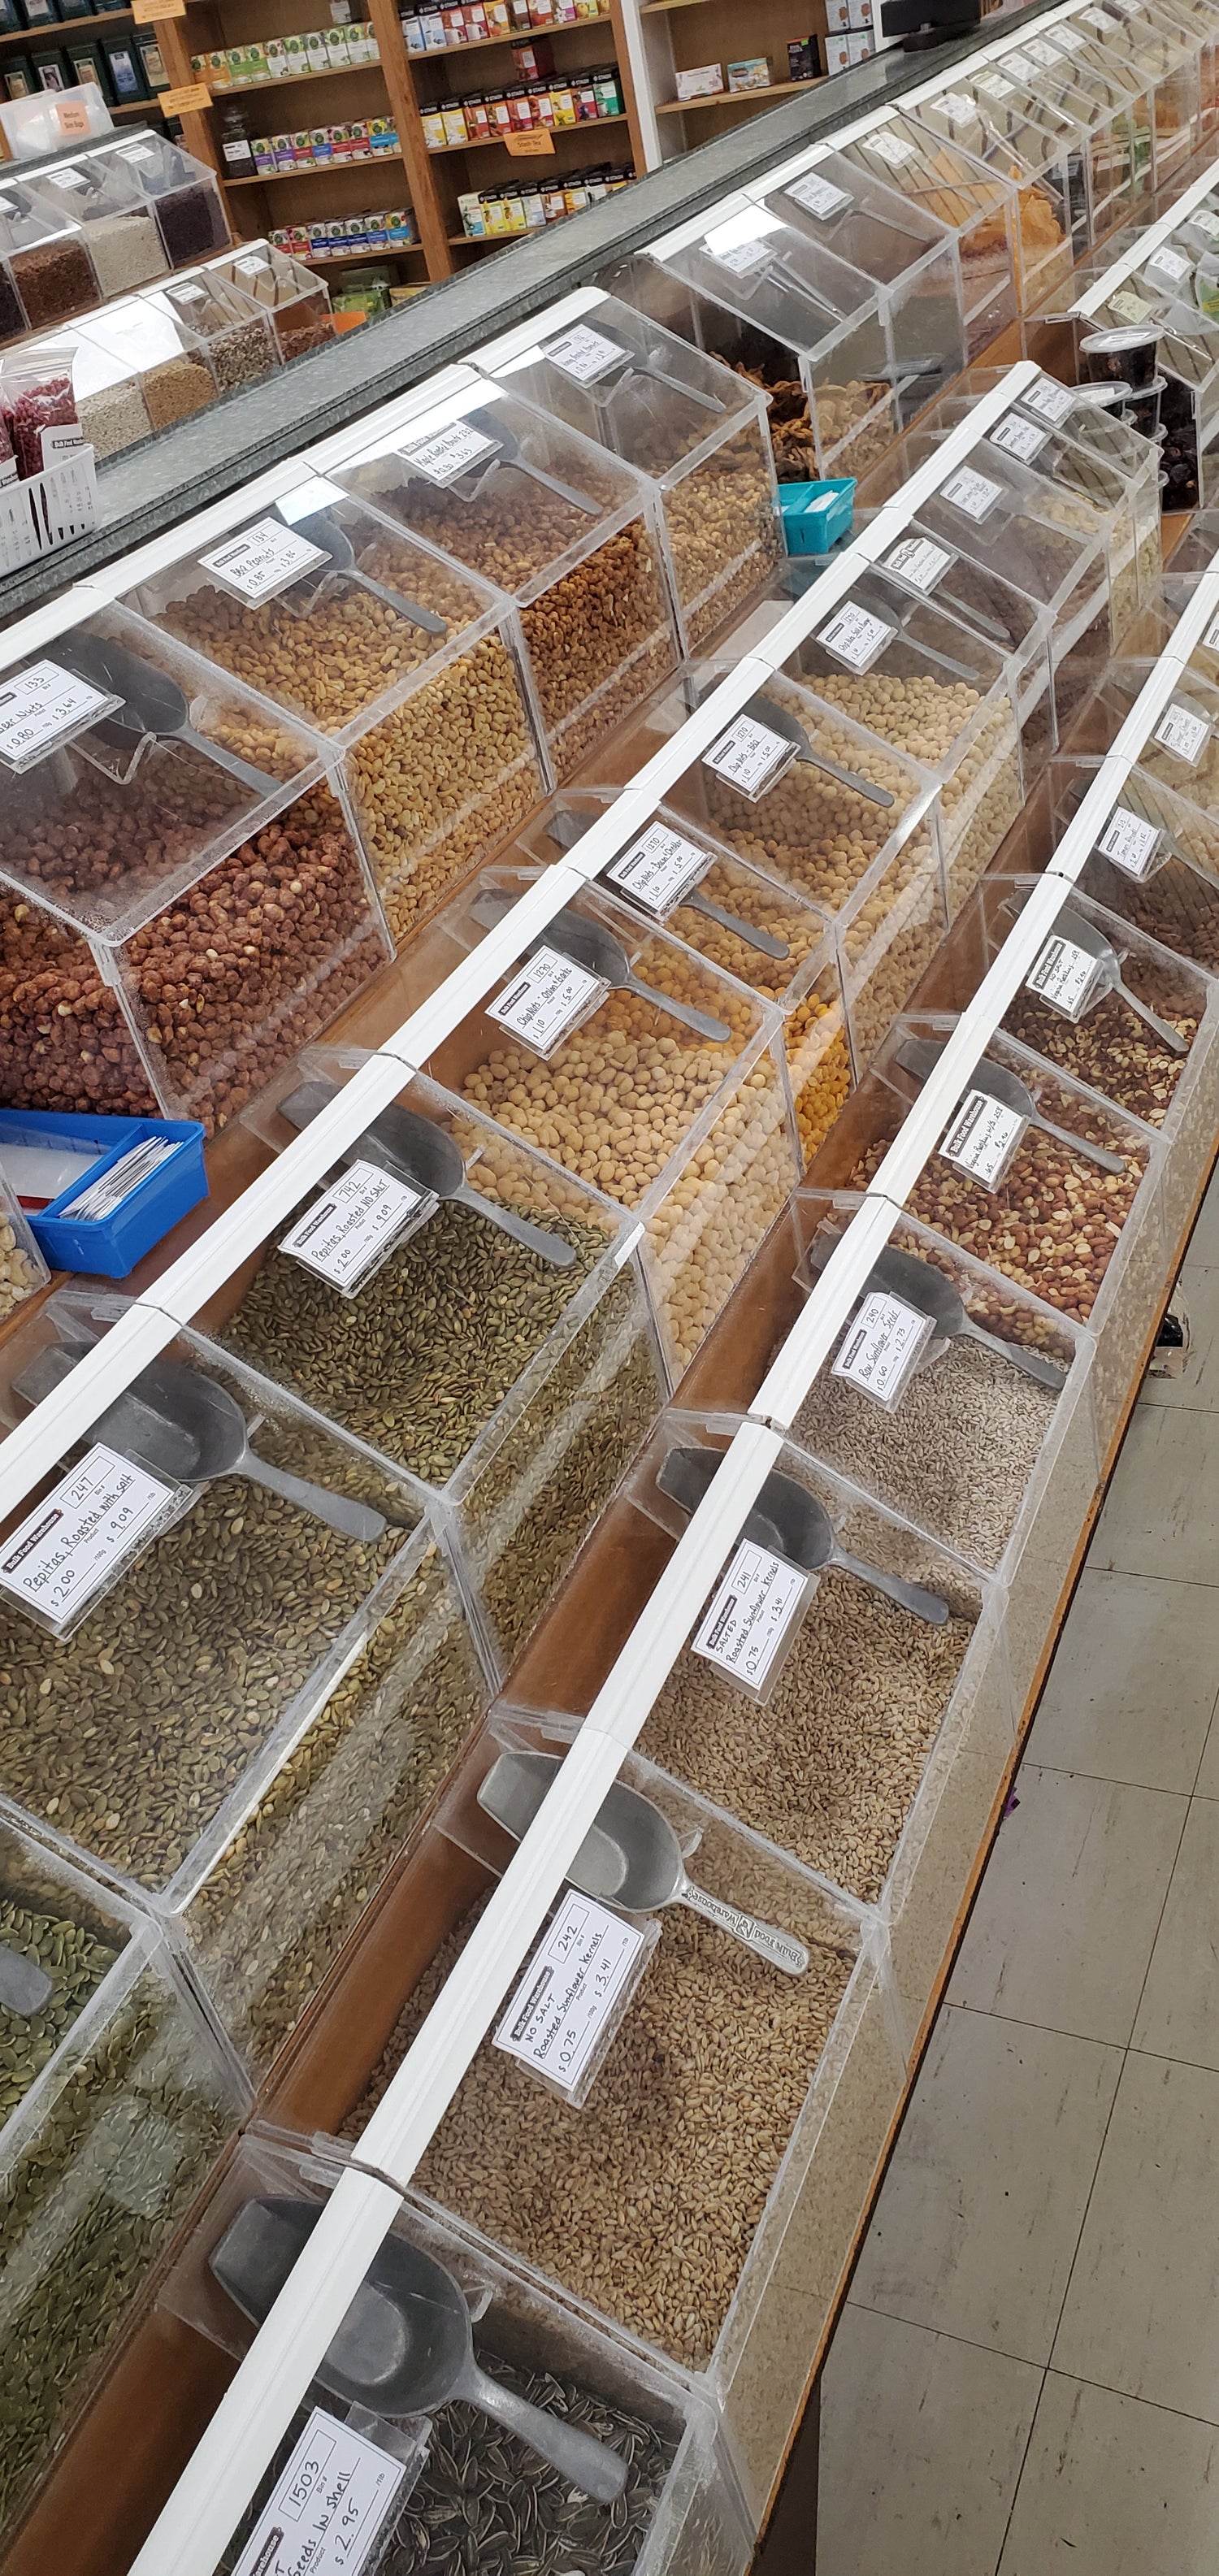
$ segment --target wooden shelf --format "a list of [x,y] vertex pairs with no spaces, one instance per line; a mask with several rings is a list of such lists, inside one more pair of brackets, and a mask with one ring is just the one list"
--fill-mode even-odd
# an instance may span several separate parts
[[159,97],[155,95],[151,98],[119,103],[110,107],[110,116],[115,117],[142,114],[146,115],[151,111],[163,113]]
[[320,275],[332,270],[352,265],[362,266],[412,255],[422,255],[422,244],[411,243],[382,248],[373,247],[329,256],[312,255],[307,253],[292,253],[302,264],[310,266]]
[[268,77],[262,80],[231,84],[228,88],[213,89],[213,106],[222,107],[251,93],[285,88],[306,83],[371,73],[380,75],[382,67],[379,59],[363,64],[342,64],[319,71],[309,70]]
[[[600,132],[604,128],[628,121],[625,111],[612,116],[581,120],[575,125],[542,130],[551,131],[558,137]],[[507,150],[505,139],[499,135],[462,143],[438,147],[428,153],[429,159],[437,160],[450,154],[489,150],[496,147]],[[534,156],[509,156],[527,161]],[[535,156],[540,160],[548,160],[551,156]]]
[[395,169],[401,165],[402,156],[398,151],[368,159],[334,162],[302,167],[288,171],[277,171],[234,179],[226,177],[224,185],[229,189],[253,187],[292,181],[327,179],[356,170],[367,173],[374,168],[388,166]]
[[[741,92],[725,91],[689,100],[657,101],[656,114],[677,115],[723,107],[748,107],[761,101],[812,89],[820,85],[824,76],[817,76],[811,79],[773,84],[766,88]],[[680,0],[667,0],[667,5],[680,5]]]
[[[408,60],[416,67],[430,61],[466,55],[493,47],[513,46],[528,42],[533,38],[549,38],[577,32],[582,28],[612,25],[612,12],[604,11],[593,17],[588,17],[561,25],[535,29],[516,30],[509,34],[436,48],[428,47],[421,53],[408,51]],[[683,0],[667,0],[667,5],[683,5]]]

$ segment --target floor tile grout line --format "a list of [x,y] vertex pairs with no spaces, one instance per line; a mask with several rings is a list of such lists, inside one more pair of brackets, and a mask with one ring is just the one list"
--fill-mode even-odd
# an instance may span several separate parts
[[1028,2355],[1010,2351],[1006,2348],[989,2345],[946,2328],[928,2325],[921,2319],[905,2316],[886,2308],[874,2307],[851,2297],[844,2305],[861,2314],[882,2317],[888,2322],[903,2326],[966,2349],[1009,2361],[1023,2368],[1044,2371],[1049,2367],[1048,2362],[1030,2359]]
[[1047,2363],[1043,2376],[1072,2382],[1121,2399],[1124,2403],[1144,2407],[1151,2412],[1196,2425],[1219,2432],[1219,2418],[1199,2415],[1182,2408],[1168,2406],[1162,2402],[1079,2371],[1068,2371]]
[[998,2576],[1007,2547],[1014,2515],[1033,2440],[1039,2414],[1050,2372],[1048,2363],[1042,2367],[1039,2387],[1015,2479],[994,2566],[993,2576]]
[[[1135,2049],[1134,2034],[1137,2028],[1150,1974],[1172,1891],[1176,1873],[1194,1799],[1192,1793],[1186,1802],[1186,1811],[1167,1882],[1133,2016],[1128,2052],[1144,2055],[1161,2053]],[[1200,1764],[1206,1753],[1204,1744]]]

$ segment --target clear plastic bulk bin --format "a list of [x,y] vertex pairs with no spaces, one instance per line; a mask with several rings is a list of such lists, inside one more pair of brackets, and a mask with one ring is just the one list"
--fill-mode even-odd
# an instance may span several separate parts
[[[701,1832],[696,1864],[711,1891],[764,1917],[807,1946],[811,1965],[801,1977],[782,1973],[682,1908],[653,1917],[651,1957],[582,2110],[569,2106],[486,2039],[414,2176],[414,2194],[431,2214],[506,2249],[507,2260],[560,2290],[567,2311],[617,2329],[629,2353],[652,2369],[698,2371],[718,2406],[751,2517],[759,2520],[805,2392],[809,2352],[830,2310],[904,2074],[891,1991],[867,1916],[674,1783],[667,1791],[684,1833]],[[265,2105],[268,2121],[306,2142],[325,2129],[356,2141],[481,1912],[491,1875],[440,1836],[393,1892],[384,1929],[391,1944],[359,1961],[301,2043]]]
[[99,146],[97,158],[112,158],[136,183],[156,222],[169,266],[176,270],[226,247],[230,238],[216,172],[167,136],[143,130],[135,136]]
[[[710,963],[777,1003],[784,1016],[784,1040],[801,1151],[807,1161],[834,1121],[851,1087],[852,1071],[841,976],[832,926],[827,916],[789,887],[782,887],[706,833],[693,838],[681,817],[661,802],[652,821],[599,875],[647,919],[660,921]],[[613,802],[610,791],[590,789],[563,792],[518,836],[515,852],[531,864],[549,864],[574,844]],[[676,844],[683,844],[674,861],[682,873],[675,898],[655,906],[632,894],[632,883],[648,887],[653,852],[666,856]]]
[[135,172],[116,154],[89,154],[31,174],[30,195],[53,226],[68,220],[81,227],[102,297],[117,297],[165,274],[169,265],[159,232]]
[[[459,1100],[423,1080],[405,1082],[400,1098],[344,1158],[356,1207],[360,1175],[374,1165],[409,1194],[387,1257],[355,1272],[347,1288],[284,1248],[344,1175],[320,1173],[262,1255],[199,1314],[198,1325],[239,1358],[339,1426],[390,1474],[404,1474],[450,1530],[469,1594],[481,1605],[489,1661],[502,1672],[538,1620],[664,1398],[664,1386],[637,1261],[627,1259],[627,1219],[596,1189],[583,1186]],[[357,1051],[312,1051],[249,1115],[260,1134],[281,1149],[363,1059]]]
[[726,368],[613,297],[587,288],[544,317],[541,337],[532,322],[476,353],[473,363],[627,463],[654,485],[685,640],[692,648],[735,612],[784,558],[764,399]]
[[13,178],[0,187],[0,339],[9,339],[26,330],[45,330],[98,305],[103,297],[88,250],[84,230],[59,211],[51,216],[23,181]]
[[248,295],[222,275],[197,270],[171,281],[152,298],[157,307],[172,312],[205,350],[219,394],[231,393],[272,373],[280,364],[279,347],[268,316]]
[[18,1305],[45,1285],[50,1275],[16,1195],[10,1186],[4,1171],[0,1167],[0,1322],[4,1321]]
[[1153,116],[1155,185],[1158,192],[1180,174],[1203,140],[1201,78],[1197,37],[1187,36],[1155,10],[1129,0],[1096,0],[1080,13],[1080,22],[1098,36],[1118,67],[1128,66],[1149,94]]
[[362,441],[358,432],[343,434],[343,459],[330,467],[341,484],[416,538],[515,600],[550,757],[559,776],[569,775],[596,742],[673,668],[678,649],[654,492],[627,466],[513,393],[472,380],[442,398],[409,399],[397,423]]
[[[1123,1411],[1163,1284],[1165,1252],[1160,1193],[1163,1146],[1153,1133],[998,1031],[980,1054],[971,1088],[984,1087],[986,1063],[1018,1081],[1032,1096],[1035,1118],[1023,1131],[1006,1131],[1010,1149],[993,1188],[944,1155],[941,1147],[961,1121],[956,1110],[905,1198],[905,1212],[1074,1321],[1088,1325],[1098,1342],[1092,1382],[1098,1443],[1102,1455]],[[851,1101],[809,1175],[816,1187],[866,1190],[921,1087],[930,1050],[943,1045],[956,1023],[949,1015],[930,1013],[900,1021]],[[1070,1146],[1044,1131],[1043,1120],[1081,1140]]]
[[[1005,52],[990,71],[974,73],[975,85],[992,101],[1000,97],[1010,110],[1013,95],[1022,110],[1057,131],[1064,121],[1074,127],[1086,194],[1088,241],[1094,242],[1128,219],[1135,202],[1134,132],[1127,99],[1102,71],[1091,71],[1072,49],[1070,34],[1064,51],[1059,29],[1034,29],[1020,47]],[[1011,89],[998,90],[1000,80]]]
[[[102,1508],[118,1475],[143,1518],[133,1547],[74,1591],[59,1631],[42,1618],[58,1570],[18,1590],[12,1565],[0,1587],[0,1650],[9,1678],[0,1795],[34,1818],[41,1833],[167,1918],[212,2012],[256,2075],[275,2059],[480,1718],[486,1691],[455,1577],[413,1494],[347,1438],[213,1345],[185,1331],[136,1383],[133,1401],[112,1410],[48,1467],[44,1495],[74,1475]],[[64,1291],[4,1344],[4,1410],[11,1423],[128,1308],[124,1299]]]
[[266,241],[247,243],[208,263],[208,274],[222,280],[251,300],[266,316],[282,363],[286,364],[334,338],[334,324],[329,291],[323,279],[301,261]]
[[[57,346],[70,348],[73,399],[84,440],[92,446],[98,463],[151,435],[152,423],[141,386],[142,360],[138,351],[102,348],[81,326],[65,326],[53,336]],[[63,362],[55,360],[49,343],[32,342],[27,353],[33,367],[46,355],[48,372],[59,373]]]
[[[1020,308],[1025,314],[1034,310],[1087,247],[1086,193],[1080,156],[1074,149],[1074,131],[1065,124],[1050,132],[1021,108],[1018,90],[1013,99],[987,97],[980,85],[982,74],[963,64],[959,84],[917,104],[909,113],[931,140],[962,152],[999,180],[1017,188],[1018,216],[1015,246]],[[998,64],[984,75],[991,80],[1002,77]]]
[[[1201,664],[1215,659],[1204,651],[1182,670],[1172,696],[1149,725],[1137,753],[1135,776],[1172,798],[1172,832],[1187,858],[1219,874],[1219,680],[1206,677]],[[1153,661],[1132,657],[1113,662],[1105,682],[1084,711],[1073,747],[1082,759],[1109,751],[1156,666]]]
[[1219,53],[1215,31],[1208,21],[1200,20],[1185,0],[1153,0],[1151,15],[1155,21],[1177,31],[1197,52],[1199,67],[1201,134],[1204,140],[1214,133],[1219,122]]
[[40,2473],[51,2465],[124,2331],[149,2274],[248,2107],[246,2088],[182,1985],[163,1938],[136,1909],[101,1889],[6,1818],[0,1822],[0,1934],[7,1950],[6,1987],[26,2000],[0,2003],[5,2069],[0,2101],[0,2350],[5,2364],[0,2407],[0,2531],[9,2534]]
[[[963,289],[955,240],[950,228],[888,178],[864,171],[834,151],[820,157],[815,168],[759,195],[763,208],[785,228],[771,255],[784,262],[789,237],[816,253],[825,252],[866,280],[886,311],[890,335],[898,418],[903,426],[927,406],[966,364]],[[808,274],[802,261],[797,273]]]
[[389,944],[347,808],[324,770],[321,743],[237,683],[116,608],[78,616],[42,651],[13,659],[6,678],[41,708],[18,767],[0,763],[0,1100],[10,1106],[145,1115],[156,1109],[220,1126],[351,999],[389,954]]
[[[900,760],[875,737],[783,675],[772,680],[744,711],[749,733],[735,719],[667,790],[663,810],[675,826],[748,862],[778,887],[813,901],[834,923],[855,1066],[865,1063],[932,958],[946,929],[940,820],[934,790],[911,761]],[[684,690],[659,700],[592,768],[607,783],[624,784],[678,727],[689,711]],[[766,764],[757,778],[739,786],[733,774],[741,743],[758,746]],[[800,728],[800,747],[777,729],[793,722]]]
[[221,390],[213,370],[207,337],[194,329],[184,309],[163,293],[153,292],[106,307],[81,334],[111,363],[138,377],[140,394],[153,430],[160,432],[212,405]]
[[174,636],[324,737],[339,756],[393,938],[401,941],[541,798],[546,777],[515,618],[500,594],[407,535],[395,522],[327,480],[302,471],[267,511],[235,524],[222,541],[194,550],[129,591],[127,604],[162,635]]
[[[430,1055],[424,1072],[498,1127],[635,1215],[644,1227],[646,1264],[668,1366],[676,1375],[686,1365],[795,1184],[799,1166],[779,1011],[598,886],[589,888],[529,943],[518,964]],[[533,872],[499,867],[484,871],[420,936],[398,967],[398,985],[410,1008],[418,1008],[535,880]]]
[[839,157],[843,164],[876,178],[954,235],[960,264],[966,359],[974,358],[1018,318],[1015,247],[1018,202],[1014,186],[941,139],[932,137],[911,115],[896,112],[869,132],[843,144]]
[[[703,2395],[608,2332],[587,2309],[564,2307],[485,2239],[446,2220],[412,2193],[368,2278],[384,2290],[408,2248],[443,2268],[467,2307],[477,2368],[550,2419],[560,2443],[565,2424],[603,2446],[623,2481],[619,2500],[597,2502],[547,2462],[522,2433],[495,2424],[463,2400],[432,2401],[428,2414],[405,2424],[369,2418],[319,2385],[311,2402],[359,2429],[404,2465],[403,2483],[366,2569],[373,2576],[439,2576],[455,2529],[476,2525],[485,2576],[532,2576],[536,2568],[574,2558],[592,2576],[746,2576],[753,2536],[711,2409]],[[159,2295],[159,2308],[237,2358],[253,2332],[216,2272],[240,2284],[243,2259],[255,2236],[274,2245],[275,2223],[301,2233],[317,2217],[340,2166],[336,2150],[310,2156],[282,2141],[248,2135]],[[308,2418],[297,2417],[221,2563],[231,2568]]]

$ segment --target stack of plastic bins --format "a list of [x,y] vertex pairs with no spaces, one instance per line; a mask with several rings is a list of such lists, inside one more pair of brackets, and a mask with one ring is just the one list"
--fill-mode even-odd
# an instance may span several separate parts
[[966,358],[974,359],[1019,317],[1014,244],[1018,210],[1015,186],[940,139],[934,139],[912,116],[895,113],[869,132],[843,145],[839,158],[848,169],[861,170],[899,193],[903,202],[946,227],[955,238],[961,274]]
[[[885,744],[784,676],[775,677],[746,710],[754,745],[768,754],[758,730],[772,734],[773,754],[755,783],[735,784],[736,746],[747,738],[732,721],[669,787],[664,802],[665,817],[707,846],[721,846],[782,888],[814,902],[834,922],[855,1067],[867,1062],[938,948],[947,926],[936,792],[912,761],[897,759]],[[683,691],[658,700],[641,722],[592,767],[604,783],[622,786],[680,725],[689,710]],[[794,718],[804,742],[800,751],[767,723],[769,699],[783,722]]]
[[[1093,1333],[1097,1345],[1092,1391],[1102,1458],[1126,1403],[1163,1286],[1165,1251],[1160,1201],[1161,1144],[1158,1137],[999,1031],[987,1043],[984,1057],[1031,1092],[1036,1114],[992,1189],[932,1147],[904,1202],[907,1213]],[[855,1093],[809,1175],[815,1188],[866,1189],[921,1088],[924,1058],[914,1048],[942,1046],[956,1022],[944,1013],[901,1020]],[[1081,1138],[1079,1147],[1068,1147],[1044,1132],[1040,1118]]]
[[740,196],[718,210],[713,221],[702,215],[649,248],[620,277],[606,279],[630,302],[749,378],[769,399],[769,424],[778,482],[861,475],[886,452],[897,433],[896,374],[887,313],[872,283],[797,226]]
[[[1060,59],[1068,57],[1075,85],[1104,111],[1089,148],[1093,240],[1100,241],[1150,202],[1154,188],[1152,115],[1149,92],[1129,63],[1114,57],[1096,29],[1081,19],[1060,22],[1035,38]],[[1046,67],[1031,45],[1021,49],[1034,56],[1038,88]]]
[[562,777],[674,667],[678,648],[655,494],[630,468],[519,397],[455,369],[449,392],[434,384],[396,407],[378,436],[364,422],[322,451],[340,483],[456,564],[515,598],[550,757]]
[[[87,324],[63,326],[52,335],[55,345],[70,347],[73,396],[82,433],[99,463],[149,436],[152,426],[141,385],[142,365],[140,353],[103,349],[87,332]],[[48,342],[34,342],[29,345],[29,357],[35,365],[48,349]],[[53,374],[63,373],[63,360],[51,359],[46,372]]]
[[[443,2211],[558,2288],[568,2309],[608,2319],[652,2369],[696,2375],[721,2410],[751,2519],[759,2521],[804,2395],[809,2361],[847,2261],[904,2077],[891,1987],[867,1911],[827,1892],[814,1876],[674,1786],[667,1791],[682,1838],[701,1833],[696,1869],[713,1895],[776,1923],[810,1949],[809,1971],[793,1977],[756,1959],[718,1928],[676,1907],[650,1920],[648,1964],[583,2108],[570,2107],[486,2039],[413,2179],[425,2209]],[[471,1930],[494,1879],[438,1833],[413,1872],[408,1868],[365,1945],[265,2101],[266,2120],[308,2142],[322,2129],[356,2140]],[[616,1598],[601,1584],[596,1618],[622,1627],[625,1589],[640,1597],[629,1541]],[[628,1513],[636,1538],[662,1537],[639,1512]]]
[[230,238],[216,172],[166,136],[149,131],[99,147],[98,158],[112,157],[133,177],[157,224],[169,266],[180,269],[225,248]]
[[1081,22],[1093,29],[1118,68],[1129,67],[1149,96],[1153,119],[1155,185],[1158,193],[1179,178],[1202,142],[1201,77],[1197,36],[1187,36],[1141,0],[1097,0],[1081,13]]
[[136,1907],[91,1882],[61,1854],[37,1846],[11,1817],[0,1824],[0,1936],[12,1957],[5,1981],[20,1974],[26,2000],[0,2006],[5,2062],[0,2108],[0,2245],[4,2266],[0,2337],[4,2366],[0,2411],[0,2534],[8,2535],[122,2335],[144,2283],[248,2107],[248,2091],[186,1990],[162,1936]]
[[1214,135],[1219,125],[1219,39],[1209,17],[1200,17],[1189,5],[1189,0],[1154,0],[1151,12],[1153,19],[1174,29],[1193,46],[1198,55],[1200,100],[1200,131],[1204,141]]
[[14,1107],[196,1117],[220,1127],[357,993],[391,951],[340,783],[325,774],[321,744],[245,689],[115,608],[67,624],[47,649],[13,656],[6,677],[52,663],[60,729],[20,771],[0,771],[0,1102]]
[[153,431],[162,431],[212,405],[220,390],[212,369],[207,338],[194,330],[183,314],[165,295],[154,291],[109,306],[83,324],[81,333],[110,363],[120,365],[126,377],[138,377],[139,391]]
[[[644,1228],[645,1262],[668,1367],[675,1377],[687,1364],[800,1175],[779,1011],[597,885],[565,908],[562,922],[530,939],[521,962],[430,1056],[423,1072],[511,1135],[634,1214]],[[536,880],[531,870],[487,869],[422,933],[398,968],[398,987],[417,1008]],[[537,1018],[537,997],[554,985],[553,1018]],[[577,977],[559,971],[568,953],[581,962]],[[543,1041],[536,1047],[523,1031],[537,1021]],[[537,955],[537,975],[526,983],[522,967]]]
[[[268,512],[237,522],[221,543],[184,549],[178,561],[130,591],[127,602],[161,634],[176,636],[326,738],[342,767],[394,940],[401,942],[471,868],[533,809],[545,791],[545,775],[515,616],[500,592],[466,574],[334,484],[302,472]],[[265,541],[277,551],[269,582],[261,559]]]
[[286,364],[335,337],[329,290],[323,280],[303,263],[265,241],[247,244],[208,263],[210,273],[219,274],[266,313],[282,362]]
[[[746,2576],[753,2536],[712,2409],[701,2392],[606,2329],[586,2307],[560,2305],[526,2269],[510,2263],[484,2238],[444,2220],[417,2194],[408,2194],[381,2261],[393,2261],[395,2243],[407,2243],[441,2265],[460,2287],[471,2317],[476,2363],[518,2395],[617,2452],[628,2464],[622,2500],[613,2507],[590,2500],[517,2434],[452,2401],[410,2425],[358,2418],[359,2430],[408,2466],[375,2561],[381,2576],[407,2569],[435,2576],[452,2533],[477,2524],[485,2576],[529,2576],[540,2562],[575,2560],[591,2576],[629,2567],[633,2576]],[[249,2134],[159,2294],[159,2314],[194,2329],[183,2351],[184,2377],[201,2380],[218,2344],[236,2359],[248,2346],[251,2330],[209,2267],[212,2255],[252,2201],[296,2202],[315,2214],[323,2204],[338,2166],[278,2139]],[[293,2424],[254,2504],[261,2507],[305,2426],[305,2412]],[[242,2525],[224,2565],[238,2556],[249,2526]],[[344,2402],[327,2395],[326,2412],[346,2418]]]
[[1011,109],[1013,97],[1044,124],[1052,111],[1055,121],[1066,119],[1074,126],[1087,203],[1087,239],[1093,243],[1105,237],[1130,218],[1135,202],[1134,138],[1128,98],[1109,74],[1090,71],[1072,49],[1070,29],[1065,51],[1057,29],[1044,34],[1035,30],[1021,46],[1004,53],[992,70],[975,74],[978,87],[993,102],[997,95]]
[[960,373],[966,362],[963,292],[955,234],[923,205],[906,197],[894,180],[867,173],[835,153],[829,153],[813,169],[763,193],[764,182],[751,192],[794,238],[825,252],[867,280],[887,315],[899,426],[906,426]]
[[219,393],[234,392],[276,370],[280,363],[279,346],[268,315],[248,294],[224,276],[198,269],[168,283],[153,298],[158,309],[171,311],[205,349]]
[[964,616],[949,615],[939,604],[879,569],[867,568],[785,659],[779,674],[909,759],[937,793],[949,918],[955,914],[1020,812],[1023,792],[1020,703],[1029,697],[1028,674],[1044,668],[1044,638],[1035,631],[1022,665]]
[[134,172],[116,154],[90,154],[32,174],[29,193],[51,224],[59,226],[67,219],[81,226],[102,297],[121,296],[166,273],[168,264],[160,234]]
[[[413,1491],[352,1441],[212,1344],[184,1331],[139,1382],[139,1401],[168,1418],[155,1453],[188,1465],[215,1458],[216,1472],[187,1485],[165,1467],[155,1481],[167,1494],[137,1545],[62,1637],[37,1624],[11,1591],[0,1595],[4,1664],[9,1673],[0,1794],[33,1817],[41,1834],[168,1918],[208,2006],[256,2079],[277,2057],[479,1721],[486,1691],[456,1579]],[[4,1405],[11,1423],[52,1374],[128,1311],[127,1300],[63,1291],[4,1344]],[[47,1468],[49,1487],[106,1443],[106,1418]],[[235,1465],[245,1431],[253,1461]]]
[[[1026,979],[1003,1015],[1001,1028],[1041,1057],[1155,1132],[1162,1139],[1161,1206],[1166,1245],[1177,1243],[1211,1162],[1216,1124],[1219,988],[1212,978],[1083,893],[1070,892],[1065,908],[1090,925],[1120,958],[1121,982],[1185,1042],[1185,1053],[1176,1055],[1113,988],[1098,978],[1080,1017],[1067,1016]],[[964,1007],[1000,948],[1035,879],[990,877],[980,887],[952,937],[953,1007]],[[1070,943],[1070,926],[1064,920],[1060,936]]]
[[[1203,969],[1208,978],[1219,974],[1219,885],[1213,867],[1219,852],[1219,832],[1194,856],[1189,845],[1201,818],[1169,788],[1139,767],[1130,774],[1077,882],[1081,892],[1173,954]],[[1059,832],[1065,827],[1095,773],[1095,763],[1064,763],[1051,779]]]
[[540,343],[533,322],[479,353],[475,363],[541,408],[630,464],[640,476],[654,484],[685,643],[692,649],[733,614],[781,562],[783,547],[764,397],[731,371],[616,299],[587,288],[548,317]]
[[[335,1423],[389,1474],[405,1476],[451,1531],[469,1595],[481,1604],[487,1661],[502,1674],[542,1613],[665,1397],[637,1255],[628,1258],[628,1222],[618,1207],[426,1080],[405,1081],[399,1103],[346,1160],[393,1163],[394,1125],[408,1157],[414,1140],[451,1161],[445,1192],[465,1185],[479,1203],[460,1204],[429,1187],[388,1257],[352,1292],[341,1293],[281,1248],[297,1223],[326,1202],[327,1181],[321,1172],[250,1274],[248,1267],[198,1318],[199,1325],[239,1358]],[[320,1100],[362,1060],[355,1051],[309,1051],[293,1076],[251,1112],[251,1124],[278,1149],[293,1139],[306,1103],[291,1100],[303,1077]],[[504,1230],[523,1218],[529,1241]]]
[[[682,817],[662,802],[651,821],[600,871],[601,879],[647,921],[659,922],[715,966],[777,1003],[784,1015],[784,1041],[802,1157],[808,1162],[837,1116],[851,1087],[852,1069],[834,932],[827,915],[702,831],[694,835]],[[531,864],[551,865],[611,804],[610,790],[566,791],[517,837],[516,851]],[[659,893],[649,863],[655,853],[680,872],[668,878],[669,892]],[[631,891],[642,884],[650,899]]]
[[[1029,116],[1009,112],[1020,100],[989,99],[978,85],[978,75],[963,65],[959,85],[919,103],[910,114],[935,144],[943,143],[961,151],[1001,181],[1016,186],[1018,201],[1016,244],[1017,275],[1021,313],[1035,311],[1087,246],[1085,193],[1081,173],[1072,202],[1070,132],[1047,132]],[[1001,78],[997,64],[987,78]]]
[[[1161,801],[1166,834],[1186,859],[1213,875],[1219,875],[1219,684],[1193,666],[1183,672],[1172,697],[1149,726],[1128,786],[1147,785]],[[1108,752],[1156,664],[1134,658],[1113,663],[1104,685],[1084,711],[1073,747],[1084,760]]]
[[51,215],[25,184],[7,181],[0,203],[0,339],[10,339],[26,329],[45,331],[100,304],[103,295],[88,252],[84,228],[69,219],[62,208]]

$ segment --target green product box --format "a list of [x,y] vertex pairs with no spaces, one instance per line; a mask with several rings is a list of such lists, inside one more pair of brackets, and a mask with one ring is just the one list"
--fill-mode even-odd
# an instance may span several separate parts
[[32,59],[36,83],[42,90],[54,93],[64,92],[74,85],[70,66],[63,52],[59,50],[35,54]]
[[29,58],[24,56],[14,56],[3,66],[9,102],[33,95],[37,87],[32,64]]

